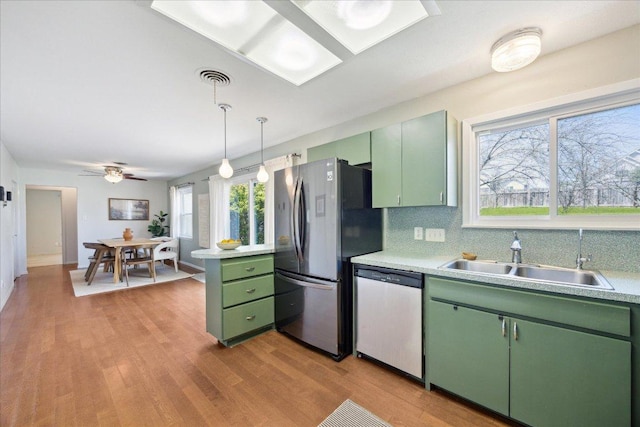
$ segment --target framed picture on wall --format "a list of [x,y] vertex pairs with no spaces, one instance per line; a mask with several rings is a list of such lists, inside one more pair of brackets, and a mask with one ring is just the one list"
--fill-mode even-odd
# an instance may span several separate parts
[[109,220],[149,220],[149,200],[130,199],[108,198],[108,214]]

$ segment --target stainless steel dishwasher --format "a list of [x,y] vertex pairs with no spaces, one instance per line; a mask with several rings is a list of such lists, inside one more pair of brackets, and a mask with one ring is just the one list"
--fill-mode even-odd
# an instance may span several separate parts
[[358,357],[364,356],[384,363],[420,380],[424,381],[423,308],[423,274],[376,267],[356,265],[354,269],[356,284],[356,350]]

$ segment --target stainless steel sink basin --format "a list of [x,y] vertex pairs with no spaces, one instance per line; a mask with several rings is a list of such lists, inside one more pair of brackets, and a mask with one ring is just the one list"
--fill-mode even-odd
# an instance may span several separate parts
[[547,281],[562,284],[566,284],[613,289],[603,276],[597,272],[572,269],[564,269],[543,267],[523,266],[519,266],[512,272],[515,276],[530,279]]
[[577,286],[604,289],[614,289],[608,282],[599,272],[573,269],[566,269],[557,267],[482,261],[474,261],[459,259],[445,264],[440,268],[457,270],[475,273],[480,273],[505,276],[508,276],[514,279],[523,279],[534,281],[543,281],[547,283],[563,286]]
[[456,260],[442,267],[446,268],[480,273],[499,274],[509,274],[514,266],[508,264],[493,262],[474,261],[466,260]]

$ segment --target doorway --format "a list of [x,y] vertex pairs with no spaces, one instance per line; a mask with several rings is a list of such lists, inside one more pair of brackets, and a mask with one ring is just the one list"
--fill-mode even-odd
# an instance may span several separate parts
[[26,194],[25,198],[26,214],[27,268],[39,266],[64,264],[77,262],[77,192],[76,188],[37,186],[26,186]]

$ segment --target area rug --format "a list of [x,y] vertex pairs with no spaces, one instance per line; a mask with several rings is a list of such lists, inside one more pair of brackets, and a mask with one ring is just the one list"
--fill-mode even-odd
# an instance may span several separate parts
[[391,427],[391,425],[385,422],[370,412],[348,399],[347,399],[330,415],[317,427]]
[[199,281],[203,283],[206,283],[205,273],[204,272],[202,273],[198,273],[193,276],[194,279]]
[[134,269],[129,271],[129,286],[128,288],[125,281],[113,283],[113,273],[98,271],[95,276],[90,286],[88,286],[84,279],[86,269],[74,270],[70,271],[70,276],[72,281],[74,293],[76,297],[91,295],[150,285],[192,277],[194,275],[181,271],[175,272],[174,268],[156,268],[156,283],[151,279],[146,268]]

